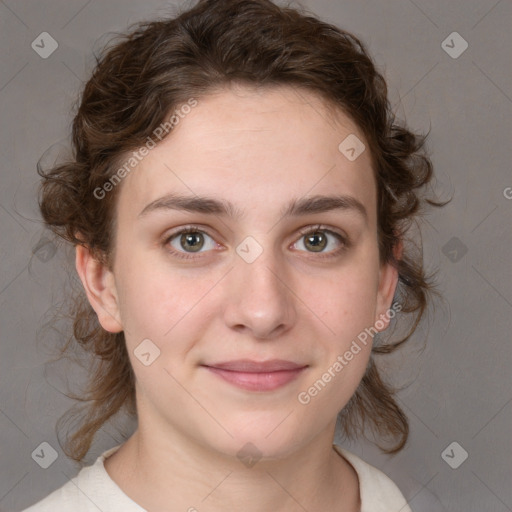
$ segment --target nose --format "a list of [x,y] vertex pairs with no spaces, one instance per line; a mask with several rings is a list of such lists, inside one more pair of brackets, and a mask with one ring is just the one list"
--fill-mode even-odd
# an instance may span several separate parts
[[297,313],[291,278],[281,262],[273,255],[271,250],[265,250],[255,261],[249,263],[237,256],[234,268],[229,274],[226,289],[224,319],[228,327],[242,333],[246,332],[254,338],[263,339],[271,339],[277,337],[291,328],[296,321]]

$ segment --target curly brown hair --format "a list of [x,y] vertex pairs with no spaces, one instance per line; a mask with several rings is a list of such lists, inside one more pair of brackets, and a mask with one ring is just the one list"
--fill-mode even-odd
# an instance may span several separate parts
[[[363,43],[354,34],[322,21],[302,8],[278,6],[268,0],[200,0],[195,6],[172,18],[138,23],[106,45],[96,57],[96,66],[82,93],[72,127],[72,158],[45,171],[38,164],[38,171],[41,176],[40,207],[46,225],[67,242],[86,245],[98,259],[111,268],[118,186],[100,200],[94,192],[111,178],[127,153],[141,147],[171,112],[191,98],[201,98],[218,88],[234,83],[260,87],[284,85],[317,94],[328,104],[348,115],[359,127],[368,141],[378,193],[378,237],[381,262],[390,262],[398,269],[399,279],[395,300],[401,301],[401,318],[407,318],[407,330],[395,341],[374,343],[369,364],[358,389],[340,415],[342,432],[348,439],[363,434],[367,426],[379,436],[395,441],[391,447],[378,446],[386,453],[395,453],[402,449],[408,438],[408,421],[393,395],[397,392],[381,378],[373,355],[390,353],[411,337],[424,313],[434,288],[431,276],[426,275],[422,256],[406,243],[399,258],[394,250],[409,238],[410,229],[426,205],[442,205],[426,189],[433,177],[433,168],[425,149],[426,136],[413,133],[396,120],[388,100],[385,79],[377,70]],[[74,398],[87,403],[82,408],[79,428],[66,441],[64,451],[72,460],[81,461],[89,450],[97,431],[113,416],[123,410],[136,417],[134,374],[128,356],[123,332],[111,333],[103,329],[82,292],[75,299],[72,310],[73,332],[61,352],[81,349],[90,355],[91,371],[83,394]]]

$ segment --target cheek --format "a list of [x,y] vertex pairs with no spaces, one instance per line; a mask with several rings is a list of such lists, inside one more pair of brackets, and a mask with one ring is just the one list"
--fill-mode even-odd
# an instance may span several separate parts
[[361,269],[351,267],[325,281],[323,286],[317,287],[315,292],[308,292],[308,302],[312,305],[312,309],[318,308],[319,315],[335,337],[342,342],[357,335],[362,330],[374,324],[377,301],[377,281],[376,274],[371,268]]
[[191,317],[199,311],[204,312],[204,308],[208,301],[201,301],[215,283],[211,276],[202,278],[190,274],[187,276],[173,269],[162,267],[162,262],[155,262],[148,258],[138,258],[134,255],[118,265],[116,279],[118,283],[118,295],[121,319],[126,333],[127,342],[131,345],[136,344],[145,338],[152,339],[158,346],[163,347],[172,339],[175,347],[178,338],[175,334],[180,331],[185,324],[189,324]]
[[321,410],[330,411],[338,411],[342,409],[356,390],[366,370],[371,353],[372,343],[371,328],[374,324],[376,307],[376,282],[369,268],[366,272],[341,274],[322,289],[324,293],[317,293],[311,296],[311,304],[322,305],[322,331],[329,334],[325,336],[317,336],[318,363],[311,380],[311,388],[304,389],[303,399],[314,401],[319,415],[323,414]]

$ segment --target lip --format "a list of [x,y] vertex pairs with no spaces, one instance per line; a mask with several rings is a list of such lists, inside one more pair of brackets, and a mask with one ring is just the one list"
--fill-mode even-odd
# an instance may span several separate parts
[[216,375],[235,386],[246,390],[255,391],[271,391],[286,385],[298,377],[300,373],[307,368],[308,365],[303,365],[288,361],[275,359],[261,362],[244,359],[240,360],[217,363],[209,365],[202,365]]
[[257,373],[263,373],[274,372],[282,370],[294,370],[308,366],[303,364],[299,364],[291,361],[279,359],[274,359],[260,362],[248,359],[240,359],[231,361],[215,363],[204,365],[213,368],[238,372]]

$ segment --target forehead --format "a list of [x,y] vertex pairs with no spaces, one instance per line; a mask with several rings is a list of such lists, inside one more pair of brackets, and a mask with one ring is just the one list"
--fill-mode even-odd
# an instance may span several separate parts
[[333,114],[332,108],[311,92],[289,87],[279,87],[258,89],[240,86],[217,91],[197,100],[197,105],[181,118],[170,134],[145,156],[123,181],[119,197],[118,214],[132,218],[136,217],[146,205],[166,194],[175,193],[222,198],[236,205],[238,212],[243,214],[255,209],[270,218],[292,199],[314,195],[340,194],[352,196],[365,205],[370,219],[375,217],[376,192],[370,156],[364,136],[355,123],[340,111]]

